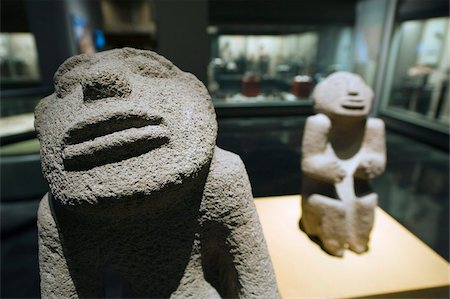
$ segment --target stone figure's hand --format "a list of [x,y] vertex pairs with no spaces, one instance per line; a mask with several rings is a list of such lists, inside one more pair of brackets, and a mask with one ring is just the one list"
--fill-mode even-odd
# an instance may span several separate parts
[[322,175],[326,178],[333,183],[338,183],[342,181],[346,175],[346,174],[345,170],[341,167],[337,161],[331,161],[325,164],[324,166]]
[[309,176],[318,180],[333,184],[341,182],[347,174],[345,170],[338,162],[335,158],[331,158],[328,156],[323,154],[321,155],[317,155],[310,157],[302,159],[302,168],[303,172]]
[[357,168],[355,172],[355,176],[366,180],[371,179],[381,174],[384,170],[384,165],[381,160],[374,157],[370,157],[370,158],[363,160]]

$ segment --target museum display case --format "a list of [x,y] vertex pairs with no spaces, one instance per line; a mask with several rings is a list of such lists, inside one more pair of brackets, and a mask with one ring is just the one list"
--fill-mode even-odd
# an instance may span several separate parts
[[[332,72],[337,71],[350,71],[361,75],[368,84],[374,88],[376,84],[376,73],[383,45],[383,34],[388,13],[392,8],[389,1],[342,1],[338,3],[327,1],[323,2],[333,14],[327,13],[321,9],[319,3],[298,3],[293,1],[265,6],[237,1],[231,5],[227,5],[222,1],[218,0],[210,2],[208,34],[210,45],[210,57],[207,72],[207,86],[213,98],[219,116],[266,115],[307,115],[312,113],[311,93],[315,85]],[[279,14],[264,19],[274,10],[279,10]],[[253,16],[247,15],[252,10]]]
[[410,0],[398,2],[395,15],[392,19],[392,29],[385,38],[389,40],[384,70],[379,73],[384,77],[380,80],[381,92],[378,112],[386,121],[388,126],[402,132],[448,151],[449,145],[449,101],[450,97],[448,89],[449,79],[449,40],[450,32],[449,25],[448,2],[444,1],[431,1],[423,2]]
[[[351,67],[353,27],[347,26],[311,26],[297,27],[293,26],[289,28],[291,33],[284,32],[277,35],[260,34],[256,35],[243,35],[219,33],[211,35],[211,59],[208,71],[209,78],[208,87],[216,103],[234,103],[245,102],[249,103],[264,102],[284,102],[307,101],[314,85],[330,72],[341,70],[349,71]],[[226,32],[224,28],[209,27],[210,32],[219,31]]]
[[1,83],[3,84],[10,85],[16,83],[34,83],[40,79],[40,75],[39,68],[37,51],[33,34],[29,33],[0,33],[0,55]]
[[400,119],[448,133],[450,115],[449,110],[449,58],[449,17],[435,17],[422,19],[404,20],[399,20],[394,32],[391,46],[383,100],[381,108],[382,112]]

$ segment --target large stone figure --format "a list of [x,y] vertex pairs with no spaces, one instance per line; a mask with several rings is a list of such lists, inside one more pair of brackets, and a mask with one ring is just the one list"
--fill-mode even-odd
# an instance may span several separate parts
[[318,114],[308,117],[304,131],[302,153],[303,187],[302,215],[301,224],[307,235],[319,237],[324,249],[333,255],[342,256],[345,247],[360,254],[368,249],[368,242],[374,219],[374,211],[379,197],[369,188],[368,181],[383,172],[386,164],[384,122],[378,118],[366,118],[370,110],[373,94],[371,89],[359,76],[345,72],[336,72],[317,85],[313,93],[315,108]]
[[116,270],[130,285],[134,296],[156,298],[211,298],[228,297],[251,298],[278,298],[278,293],[274,274],[253,200],[249,181],[243,164],[238,156],[215,146],[217,127],[214,110],[209,94],[201,82],[192,75],[181,71],[166,59],[152,52],[127,48],[90,55],[81,55],[70,58],[55,73],[55,93],[43,99],[36,108],[36,127],[41,145],[42,170],[51,190],[42,200],[38,211],[39,253],[42,298],[104,297],[103,277],[105,268]]

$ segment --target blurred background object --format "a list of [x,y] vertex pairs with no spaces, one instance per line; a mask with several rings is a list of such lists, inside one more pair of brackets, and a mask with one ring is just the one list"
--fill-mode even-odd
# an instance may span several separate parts
[[[217,144],[223,148],[239,154],[245,163],[255,196],[299,194],[301,181],[301,142],[305,118],[312,114],[311,92],[316,84],[334,70],[345,70],[359,74],[376,91],[372,115],[383,118],[387,126],[388,163],[386,172],[372,183],[380,198],[380,206],[445,258],[449,259],[449,60],[449,2],[445,0],[424,1],[420,0],[264,0],[169,0],[1,0],[0,46],[1,96],[0,102],[1,238],[1,297],[16,298],[39,297],[37,250],[36,210],[40,199],[48,189],[40,171],[39,145],[33,127],[33,111],[38,101],[53,92],[53,75],[60,64],[70,56],[127,46],[157,51],[183,70],[192,73],[205,83],[213,98],[219,126]],[[120,297],[123,291],[112,283],[106,291],[108,297]]]
[[448,133],[448,129],[450,116],[449,111],[449,92],[448,88],[449,76],[449,17],[433,17],[422,19],[411,19],[405,16],[400,21],[394,33],[391,48],[391,57],[388,65],[389,69],[386,79],[381,110],[394,117],[415,122],[419,122],[425,126],[437,130]]
[[29,33],[0,33],[0,57],[1,79],[2,83],[8,84],[34,82],[39,81],[40,77],[35,41],[33,35]]

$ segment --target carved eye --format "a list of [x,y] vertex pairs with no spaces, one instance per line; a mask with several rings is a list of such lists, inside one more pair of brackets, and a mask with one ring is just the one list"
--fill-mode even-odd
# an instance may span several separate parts
[[160,64],[151,62],[153,63],[145,62],[147,63],[142,63],[137,65],[136,69],[136,73],[137,73],[145,77],[154,78],[169,78],[172,74],[170,70]]
[[108,73],[98,73],[92,76],[88,76],[82,83],[83,93],[83,99],[88,102],[106,98],[122,98],[126,97],[131,93],[131,89],[130,85],[126,79],[122,76],[112,73],[106,72]]

